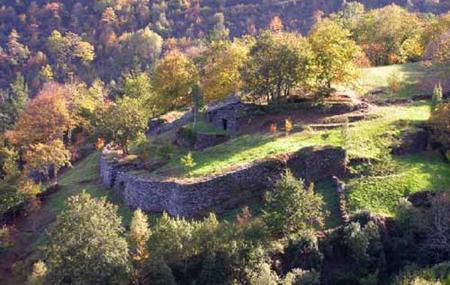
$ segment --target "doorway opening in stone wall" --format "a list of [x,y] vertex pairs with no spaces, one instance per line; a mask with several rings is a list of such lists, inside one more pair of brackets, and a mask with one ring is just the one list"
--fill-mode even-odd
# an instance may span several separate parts
[[223,130],[227,130],[227,126],[228,128],[227,124],[227,120],[226,119],[222,119],[222,124]]

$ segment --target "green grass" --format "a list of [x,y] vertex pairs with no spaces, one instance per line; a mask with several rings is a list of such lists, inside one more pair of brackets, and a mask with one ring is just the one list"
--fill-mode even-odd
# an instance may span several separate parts
[[199,133],[211,135],[222,135],[226,134],[226,131],[217,128],[201,120],[195,124],[195,128],[193,123],[188,124],[188,128],[190,128],[194,130]]
[[[180,164],[180,157],[175,157],[164,167],[151,174],[156,176],[191,177],[200,177],[212,174],[218,174],[230,171],[237,167],[256,160],[298,150],[303,147],[315,145],[343,145],[342,138],[340,130],[328,130],[319,132],[305,131],[291,134],[287,136],[283,134],[276,135],[260,134],[244,135],[233,139],[223,144],[212,147],[202,151],[192,152],[196,165],[188,171]],[[410,124],[426,120],[429,116],[429,105],[422,103],[409,106],[398,106],[380,107],[379,111],[382,116],[376,120],[358,122],[349,130],[350,138],[345,145],[351,156],[367,157],[374,158],[382,155],[388,145],[392,143],[392,137],[396,135]]]
[[397,74],[401,82],[401,87],[400,91],[394,94],[388,94],[380,97],[380,99],[395,98],[405,98],[423,94],[426,91],[431,94],[432,90],[425,90],[421,91],[416,87],[423,79],[432,78],[439,80],[439,78],[445,78],[445,73],[446,67],[435,65],[428,67],[420,63],[407,63],[407,64],[383,66],[362,69],[362,75],[357,84],[366,92],[380,87],[385,88],[389,87],[388,80],[392,74]]
[[371,177],[371,176],[354,179],[349,182],[349,191],[347,195],[349,204],[352,211],[363,210],[370,210],[371,212],[388,215],[392,215],[396,205],[400,198],[412,193],[425,190],[437,191],[438,190],[450,190],[450,165],[442,160],[442,158],[437,155],[418,154],[393,158],[399,170],[395,173],[391,175]]
[[98,167],[98,163],[100,154],[99,152],[89,155],[89,156],[64,173],[59,179],[60,190],[49,197],[48,204],[51,210],[57,213],[61,212],[63,210],[66,199],[71,196],[82,192],[83,190],[95,198],[105,197],[116,205],[119,205],[119,213],[123,218],[126,225],[131,219],[132,214],[128,207],[120,204],[120,199],[115,195],[114,190],[108,189],[101,185]]

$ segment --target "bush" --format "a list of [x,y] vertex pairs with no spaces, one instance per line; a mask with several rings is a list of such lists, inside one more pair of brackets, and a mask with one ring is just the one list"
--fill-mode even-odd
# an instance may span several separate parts
[[429,124],[432,130],[432,138],[442,146],[444,150],[450,150],[450,102],[445,102],[437,105],[433,111],[429,120]]
[[324,202],[321,196],[315,194],[313,190],[306,190],[302,180],[296,179],[288,169],[276,184],[274,190],[266,193],[266,203],[263,210],[263,219],[274,237],[296,237],[300,234],[309,232],[323,226],[325,214],[325,211],[323,210]]
[[388,76],[387,80],[389,88],[392,93],[398,93],[401,89],[402,88],[400,74],[397,72],[393,72]]

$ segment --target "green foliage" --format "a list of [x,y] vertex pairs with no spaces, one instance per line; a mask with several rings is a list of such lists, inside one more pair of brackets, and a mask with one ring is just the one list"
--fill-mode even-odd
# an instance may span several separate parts
[[295,178],[288,169],[276,184],[274,190],[266,194],[266,203],[263,209],[263,218],[273,236],[297,236],[314,230],[323,226],[324,218],[326,214],[323,209],[324,203],[322,198],[311,189],[306,190],[303,185],[303,181]]
[[380,239],[379,230],[377,226],[373,222],[369,222],[363,229],[359,223],[352,223],[344,228],[345,243],[350,251],[348,253],[355,261],[360,263],[370,258],[368,254],[368,250],[371,242],[371,240],[375,240]]
[[308,89],[314,79],[313,65],[314,55],[310,45],[307,40],[294,33],[286,33],[282,32],[276,33],[269,30],[262,33],[250,50],[248,61],[242,70],[242,75],[245,84],[245,88],[250,92],[250,96],[255,100],[259,100],[263,99],[270,103],[278,103],[291,94],[292,89],[298,86]]
[[360,48],[356,44],[351,38],[350,31],[344,29],[334,22],[330,20],[324,20],[317,23],[313,28],[308,38],[315,53],[315,63],[318,70],[317,81],[319,88],[328,90],[330,92],[332,83],[341,83],[345,84],[354,80],[359,76],[359,71],[356,65],[356,59],[361,52]]
[[98,200],[84,192],[69,198],[66,204],[66,209],[58,216],[56,225],[50,236],[50,240],[47,250],[49,272],[46,280],[53,284],[61,284],[69,282],[73,284],[100,283],[121,284],[129,270],[128,246],[124,235],[124,230],[121,224],[121,219],[117,214],[117,207],[111,204],[104,199]]
[[256,269],[255,267],[255,271],[249,273],[249,284],[254,285],[275,285],[279,284],[279,278],[275,272],[270,268],[270,264],[266,263],[262,263],[261,265],[260,263]]
[[147,120],[146,111],[142,105],[142,101],[138,98],[123,97],[123,98],[117,100],[116,104],[109,107],[104,113],[100,115],[100,119],[98,123],[98,130],[99,136],[110,140],[119,146],[127,155],[130,142],[137,139],[147,129]]
[[398,275],[392,283],[392,285],[435,285],[448,284],[450,281],[450,266],[448,262],[444,262],[425,269],[418,268],[417,266],[412,266],[408,267],[405,271]]
[[176,285],[175,279],[172,272],[171,268],[162,260],[155,258],[153,258],[146,266],[143,271],[144,275],[142,279],[143,284],[166,285]]
[[180,159],[181,164],[185,167],[189,169],[195,166],[196,164],[193,157],[191,152],[188,152],[188,154]]

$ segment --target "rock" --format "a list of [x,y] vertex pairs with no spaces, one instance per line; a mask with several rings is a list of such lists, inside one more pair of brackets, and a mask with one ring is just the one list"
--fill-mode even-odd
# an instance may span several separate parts
[[428,145],[429,139],[429,132],[422,128],[417,128],[412,131],[407,132],[401,136],[399,143],[392,148],[391,153],[397,155],[401,155],[417,153],[425,151]]
[[408,201],[411,202],[414,207],[430,207],[431,205],[431,201],[435,194],[429,191],[420,191],[422,192],[417,192],[412,194],[408,196]]

